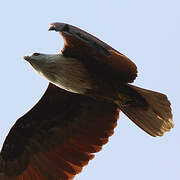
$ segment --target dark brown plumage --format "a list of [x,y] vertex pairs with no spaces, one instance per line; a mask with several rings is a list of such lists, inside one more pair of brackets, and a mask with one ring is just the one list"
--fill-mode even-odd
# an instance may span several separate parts
[[135,64],[125,56],[109,46],[95,37],[80,29],[70,25],[62,23],[52,23],[50,29],[60,32],[64,40],[64,47],[62,51],[63,56],[73,58],[82,63],[87,70],[94,84],[92,89],[89,89],[82,94],[68,92],[50,83],[45,93],[38,103],[27,113],[16,121],[14,125],[11,129],[3,145],[0,156],[0,180],[67,180],[71,179],[82,170],[83,166],[88,164],[89,161],[94,157],[94,153],[100,151],[103,145],[108,142],[108,138],[112,135],[116,126],[120,109],[135,123],[141,128],[149,134],[153,136],[162,136],[164,132],[169,131],[173,126],[170,104],[166,96],[163,94],[147,90],[127,84],[133,82],[137,75],[137,69]]
[[[107,143],[109,136],[113,135],[114,128],[116,125],[119,113],[119,109],[114,105],[96,101],[90,98],[81,95],[70,93],[50,84],[46,92],[41,99],[29,112],[19,119],[11,129],[5,141],[1,152],[0,161],[0,180],[12,176],[16,179],[21,179],[22,177],[30,176],[26,178],[34,180],[36,175],[40,179],[47,180],[52,179],[71,179],[76,174],[80,172],[83,166],[87,164],[89,160],[95,156],[92,154],[101,150],[103,144]],[[21,175],[15,178],[16,175]],[[31,173],[32,178],[30,178]]]
[[137,75],[137,68],[135,64],[129,59],[127,57],[111,47],[97,38],[82,30],[76,27],[62,23],[52,23],[50,29],[48,30],[54,30],[60,32],[63,38],[64,42],[64,48],[60,51],[62,52],[64,56],[76,58],[80,60],[85,64],[86,68],[92,72],[92,75],[101,76],[105,79],[116,80],[118,80],[118,82],[133,82]]

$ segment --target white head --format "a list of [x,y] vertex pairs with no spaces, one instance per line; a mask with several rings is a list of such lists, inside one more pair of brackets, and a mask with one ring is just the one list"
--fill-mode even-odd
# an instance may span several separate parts
[[85,68],[83,63],[77,59],[63,56],[64,55],[60,53],[58,54],[49,54],[33,53],[32,55],[28,56],[24,56],[24,59],[29,62],[32,66],[39,74],[47,79],[52,83],[61,88],[71,92],[83,94],[86,90],[87,89],[91,89],[93,83],[91,81],[91,77],[89,73],[86,68]]
[[24,56],[24,59],[29,62],[34,69],[39,72],[43,72],[42,71],[45,65],[46,66],[48,64],[54,63],[56,61],[61,59],[62,54],[48,54],[36,53],[31,54],[33,55],[28,56]]

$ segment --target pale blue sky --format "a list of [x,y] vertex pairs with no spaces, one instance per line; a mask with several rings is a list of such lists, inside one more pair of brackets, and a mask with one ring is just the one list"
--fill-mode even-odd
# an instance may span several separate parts
[[171,132],[160,138],[153,138],[146,134],[131,122],[128,118],[121,114],[115,133],[110,139],[109,143],[96,156],[83,171],[80,175],[76,176],[75,180],[94,180],[98,179],[107,180],[114,180],[118,179],[129,180],[135,179],[140,180],[179,180],[180,178],[180,120],[180,56],[180,0],[128,0],[124,1],[118,0],[104,1],[106,0],[77,1],[62,1],[58,0],[44,1],[39,0],[23,1],[18,0],[14,1],[7,0],[1,2],[0,11],[0,40],[1,53],[0,68],[1,85],[0,92],[0,121],[1,125],[0,132],[0,146],[2,146],[4,139],[15,120],[29,110],[41,97],[47,86],[47,81],[37,75],[27,63],[23,61],[22,56],[27,55],[33,52],[56,53],[63,47],[62,40],[58,33],[52,32],[48,32],[49,23],[57,21],[70,23],[79,27],[98,37],[113,47],[126,55],[136,63],[138,67],[138,77],[134,84],[146,88],[166,93],[172,103],[175,127]]

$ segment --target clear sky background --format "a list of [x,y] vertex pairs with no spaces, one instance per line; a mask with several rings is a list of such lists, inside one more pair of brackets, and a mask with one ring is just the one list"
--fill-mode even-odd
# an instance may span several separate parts
[[170,133],[166,133],[162,138],[154,138],[146,134],[121,113],[118,125],[108,144],[104,146],[103,150],[97,154],[95,159],[91,161],[87,167],[85,167],[80,175],[76,176],[75,180],[94,180],[98,179],[105,180],[115,179],[130,180],[134,179],[143,180],[180,180],[180,174],[180,79],[180,1],[178,0],[115,0],[108,1],[102,0],[92,0],[88,1],[84,0],[64,1],[59,0],[43,1],[32,0],[28,1],[19,0],[13,1],[7,0],[1,2],[0,7],[0,73],[1,86],[0,91],[0,146],[2,146],[4,140],[9,130],[16,120],[31,108],[40,98],[46,89],[48,82],[35,73],[29,65],[21,58],[25,55],[29,55],[33,52],[56,53],[62,48],[63,44],[62,40],[59,34],[54,32],[48,32],[48,27],[51,22],[65,22],[79,27],[98,37],[134,61],[138,67],[138,77],[134,84],[142,87],[162,92],[166,94],[171,102],[174,117],[175,127]]

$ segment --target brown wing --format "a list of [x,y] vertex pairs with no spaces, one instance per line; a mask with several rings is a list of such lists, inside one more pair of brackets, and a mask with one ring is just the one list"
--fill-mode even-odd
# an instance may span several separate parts
[[97,101],[81,95],[73,94],[62,90],[49,83],[49,86],[46,92],[38,103],[26,114],[19,119],[17,121],[11,129],[4,143],[0,156],[0,180],[57,180],[59,179],[68,180],[72,179],[75,175],[81,171],[83,166],[87,165],[88,161],[94,157],[93,153],[100,151],[103,144],[107,143],[109,136],[111,136],[116,125],[119,113],[119,109],[114,105],[101,102],[97,102]]
[[86,66],[92,74],[96,74],[98,76],[102,76],[106,78],[115,79],[116,79],[122,82],[133,82],[137,75],[137,67],[132,61],[122,54],[97,38],[82,30],[74,26],[62,23],[52,23],[49,30],[54,30],[60,32],[64,40],[64,47],[61,52],[66,56],[76,58],[82,61]]

